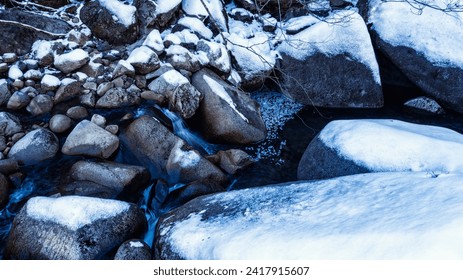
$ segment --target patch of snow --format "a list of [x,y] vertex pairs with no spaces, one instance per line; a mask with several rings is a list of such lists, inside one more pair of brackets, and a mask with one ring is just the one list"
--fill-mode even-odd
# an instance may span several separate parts
[[44,75],[41,81],[41,84],[52,88],[56,88],[60,86],[61,85],[61,81],[56,77],[52,75],[47,74],[45,75]]
[[[382,39],[393,46],[402,46],[414,49],[419,53],[423,55],[430,61],[440,66],[451,66],[463,68],[463,53],[460,48],[463,44],[463,14],[458,12],[445,12],[424,6],[421,11],[417,11],[406,2],[386,1],[375,0],[370,3],[371,8],[369,15],[369,22]],[[430,0],[424,2],[430,5],[435,5],[439,7],[446,8],[448,1],[442,0]]]
[[245,76],[253,76],[272,70],[276,62],[276,53],[270,49],[269,38],[265,33],[261,32],[256,34],[253,38],[245,39],[236,34],[232,34],[227,38],[229,42],[227,45],[242,71]]
[[161,53],[164,49],[164,45],[160,34],[158,30],[157,29],[153,29],[147,36],[144,41],[143,44],[151,48],[157,52],[158,54]]
[[167,82],[172,85],[178,86],[180,85],[189,83],[189,80],[179,72],[175,70],[170,70],[160,76],[161,77]]
[[204,75],[204,79],[214,93],[227,103],[245,122],[249,123],[249,120],[236,108],[236,104],[235,104],[230,96],[225,89],[225,88],[212,78],[206,75]]
[[[310,17],[313,17],[316,23],[296,34],[291,36],[288,35],[277,50],[281,53],[285,53],[294,58],[303,61],[308,57],[320,52],[327,56],[346,55],[352,59],[367,66],[371,71],[376,82],[381,83],[379,72],[379,67],[374,52],[370,36],[365,23],[359,14],[351,10],[335,11],[328,17],[321,21],[312,16],[303,17],[301,24],[309,24],[311,20]],[[292,23],[293,29],[296,23]]]
[[107,9],[115,16],[117,21],[118,21],[125,26],[128,27],[136,22],[136,7],[129,5],[127,5],[117,0],[98,0],[101,5]]
[[176,33],[168,33],[170,34],[166,34],[164,38],[164,41],[168,41],[172,42],[173,45],[180,45],[182,41],[181,40]]
[[179,6],[182,1],[183,0],[168,0],[170,1],[162,0],[158,0],[156,1],[155,2],[156,6],[156,10],[155,11],[157,15],[162,14],[168,13],[168,12],[172,11],[175,7]]
[[19,65],[15,65],[17,64],[11,66],[8,72],[8,77],[13,80],[20,79],[23,75],[23,73],[18,66]]
[[425,171],[446,173],[451,172],[463,172],[463,135],[449,129],[440,127],[414,124],[396,120],[387,119],[385,120],[342,120],[330,122],[319,134],[320,140],[327,146],[337,151],[340,155],[372,170],[379,171]]
[[35,58],[39,60],[52,53],[52,44],[48,41],[43,40],[39,40],[33,43],[31,50],[34,55]]
[[463,244],[455,241],[459,240],[463,227],[463,178],[461,174],[453,174],[441,175],[436,178],[426,173],[374,173],[349,176],[320,181],[289,183],[282,186],[269,186],[262,188],[254,188],[217,194],[207,198],[204,204],[209,204],[213,209],[231,207],[233,211],[226,214],[210,214],[208,209],[198,209],[183,220],[162,229],[161,234],[164,235],[172,250],[187,259],[458,259],[463,258]]
[[142,243],[139,241],[130,241],[129,243],[130,247],[135,248],[140,248],[144,247],[143,243]]
[[131,64],[142,63],[148,63],[155,54],[153,50],[146,46],[140,46],[132,51],[126,61],[127,62]]
[[232,19],[234,18],[229,18],[228,24],[229,28],[229,33],[231,34],[235,34],[242,38],[251,38],[256,34],[262,32],[262,25],[259,21],[255,20],[252,21],[252,23],[247,23],[237,20]]
[[99,219],[105,219],[113,217],[129,209],[129,204],[121,201],[77,196],[65,196],[60,198],[38,197],[31,198],[27,203],[25,207],[26,207],[27,214],[34,219],[46,222],[53,222],[64,226],[72,230],[76,230]]
[[61,81],[61,85],[68,85],[72,83],[77,82],[77,80],[69,78],[65,78]]
[[77,63],[81,61],[87,60],[89,59],[89,55],[85,50],[81,49],[77,49],[70,51],[70,52],[59,55],[55,55],[54,65],[63,65],[69,63]]
[[178,141],[172,150],[173,156],[172,161],[173,163],[177,163],[183,168],[193,167],[197,165],[201,159],[199,154],[194,150],[185,151],[181,149],[184,144],[185,143],[182,141]]
[[197,33],[202,37],[209,40],[213,37],[213,33],[210,29],[206,27],[202,21],[195,17],[184,17],[179,20],[178,19],[178,24],[182,25]]
[[183,44],[190,44],[195,45],[198,43],[199,39],[197,35],[193,33],[189,30],[188,29],[184,29],[184,30],[175,33],[180,39]]

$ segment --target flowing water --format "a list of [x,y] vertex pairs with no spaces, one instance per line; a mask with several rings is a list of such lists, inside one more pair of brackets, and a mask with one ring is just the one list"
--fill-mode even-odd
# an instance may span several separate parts
[[[228,190],[253,187],[296,180],[297,165],[302,154],[309,143],[328,122],[339,119],[382,118],[392,118],[415,123],[443,126],[454,130],[463,133],[463,115],[450,112],[442,116],[419,114],[405,110],[401,105],[403,100],[394,100],[387,102],[385,107],[381,109],[316,109],[312,107],[303,108],[280,94],[271,93],[257,93],[252,96],[261,104],[262,114],[269,132],[266,140],[258,144],[240,147],[249,153],[256,161],[251,167],[237,173],[232,179]],[[60,192],[58,187],[61,183],[63,176],[76,161],[83,158],[59,155],[55,158],[32,167],[25,167],[21,170],[26,176],[21,185],[12,191],[10,196],[9,203],[0,213],[0,260],[3,253],[5,242],[14,217],[30,197],[40,195],[52,195]],[[154,116],[171,129],[175,134],[183,139],[203,154],[211,154],[222,149],[234,148],[238,146],[217,145],[206,142],[198,133],[189,129],[187,124],[175,114],[166,109],[158,107],[153,104],[147,104],[139,108],[129,108],[107,111],[100,111],[96,110],[91,112],[101,114],[114,123],[127,113],[131,113],[135,117],[146,115]],[[159,186],[155,179],[139,196],[137,201],[149,222],[149,227],[143,238],[147,244],[153,245],[155,227],[159,216],[167,210],[162,208],[162,203],[169,191],[182,187],[182,185],[168,186]],[[133,164],[137,164],[125,158],[122,151],[112,160]],[[25,116],[22,122],[30,122],[35,121],[29,117]],[[60,143],[64,143],[64,139],[60,139]]]

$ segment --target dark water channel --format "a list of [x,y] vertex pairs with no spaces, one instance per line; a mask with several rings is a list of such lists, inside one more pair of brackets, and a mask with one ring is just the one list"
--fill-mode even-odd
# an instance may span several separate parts
[[[463,134],[463,115],[448,111],[443,115],[429,115],[406,110],[402,105],[409,92],[395,89],[395,93],[386,97],[386,106],[381,109],[318,109],[308,106],[302,109],[296,109],[297,105],[291,102],[273,103],[267,114],[271,115],[277,123],[270,124],[271,129],[269,139],[256,145],[241,147],[257,160],[253,165],[235,175],[227,189],[239,189],[296,180],[297,165],[307,145],[326,124],[332,120],[369,118],[378,119],[391,118],[421,124],[435,125],[449,128]],[[25,177],[20,185],[14,189],[10,196],[10,201],[7,207],[0,211],[0,259],[2,258],[5,241],[15,215],[30,197],[41,195],[53,195],[59,193],[59,188],[66,176],[64,175],[76,161],[83,159],[82,157],[59,155],[54,158],[36,165],[20,168]],[[220,149],[235,148],[230,146],[208,144],[193,131],[188,129],[186,125],[174,116],[162,109],[153,107],[153,104],[145,104],[139,108],[130,108],[108,111],[91,111],[90,114],[97,113],[105,116],[108,120],[108,124],[115,123],[124,126],[119,120],[126,114],[131,112],[135,117],[146,114],[153,115],[172,128],[174,132],[192,144],[200,151],[204,153],[212,153]],[[149,231],[152,233],[145,236],[145,241],[150,241],[157,218],[155,213],[163,212],[163,209],[152,209],[160,206],[160,201],[156,206],[152,203],[154,180],[153,184],[138,194],[138,197],[120,198],[138,203],[145,212],[151,224]],[[118,154],[110,160],[134,164],[124,156],[123,146]],[[270,96],[281,99],[280,94],[272,93],[257,93],[258,100],[264,100]],[[27,123],[37,123],[37,119],[32,119],[26,115],[20,117],[23,124],[27,127]],[[46,122],[50,116],[45,116],[41,121]],[[284,106],[291,112],[283,112]],[[61,137],[60,144],[64,143],[65,139]]]

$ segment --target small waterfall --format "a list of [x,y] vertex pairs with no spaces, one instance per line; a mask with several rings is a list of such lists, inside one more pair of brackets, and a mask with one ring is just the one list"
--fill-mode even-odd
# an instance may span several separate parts
[[156,209],[153,209],[149,206],[151,206],[151,198],[152,200],[151,193],[153,186],[154,188],[154,183],[144,190],[142,199],[140,203],[140,207],[144,212],[146,219],[148,223],[148,228],[144,235],[143,239],[147,245],[148,244],[152,249],[153,245],[154,238],[155,232],[155,228],[157,224],[158,218]]
[[186,125],[183,119],[178,116],[174,113],[165,108],[161,108],[162,112],[171,120],[174,132],[177,136],[181,138],[194,148],[203,153],[211,154],[215,153],[219,148],[215,145],[211,144],[206,141],[199,136],[189,130]]

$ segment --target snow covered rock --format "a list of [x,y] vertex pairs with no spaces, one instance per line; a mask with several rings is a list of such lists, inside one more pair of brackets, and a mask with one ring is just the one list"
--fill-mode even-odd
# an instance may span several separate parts
[[4,255],[6,259],[48,259],[71,260],[84,260],[97,259],[102,257],[111,250],[116,248],[126,240],[138,236],[147,224],[142,212],[136,205],[121,201],[75,196],[66,196],[57,198],[35,197],[30,199],[15,218],[8,239]]
[[39,94],[32,99],[26,109],[31,115],[36,116],[41,115],[47,113],[51,111],[53,107],[53,101],[51,96],[44,94]]
[[47,66],[53,64],[54,58],[53,50],[53,46],[52,43],[46,40],[38,40],[33,43],[31,51],[32,53],[32,57],[37,60],[40,66]]
[[136,239],[132,239],[123,243],[118,249],[114,258],[116,260],[151,260],[152,258],[151,248],[142,240]]
[[67,138],[62,148],[62,153],[69,155],[83,155],[103,158],[107,158],[113,154],[119,146],[119,139],[108,131],[87,120],[83,120],[74,128]]
[[6,176],[4,176],[1,172],[0,174],[0,210],[1,210],[6,206],[8,201],[9,195],[10,184]]
[[177,45],[173,45],[165,50],[167,57],[166,61],[172,65],[176,70],[185,70],[193,73],[200,70],[201,66],[200,62],[197,57],[193,54],[187,49],[181,46]]
[[298,169],[298,179],[303,180],[320,179],[367,172],[412,171],[425,171],[438,174],[440,173],[459,172],[463,173],[463,162],[459,159],[463,158],[463,135],[452,130],[440,127],[414,124],[396,120],[387,119],[383,120],[340,120],[330,122],[308,146],[301,159]]
[[158,57],[155,51],[146,46],[142,46],[133,50],[126,61],[132,65],[135,69],[137,73],[144,75],[156,70],[160,67],[160,62]]
[[57,137],[49,130],[40,128],[32,131],[28,133],[22,138],[14,144],[8,154],[8,158],[14,159],[26,165],[34,164],[47,159],[51,158],[55,156],[59,149],[59,141]]
[[37,13],[28,12],[20,8],[13,8],[9,9],[4,9],[0,10],[0,43],[0,53],[6,53],[13,52],[22,55],[28,53],[36,40],[51,40],[64,37],[66,33],[70,31],[71,27],[65,22],[59,19],[41,15]]
[[[456,12],[446,12],[425,6],[418,12],[406,2],[375,1],[369,1],[368,21],[371,25],[372,37],[377,47],[414,83],[430,96],[438,101],[443,105],[459,112],[463,112],[463,61],[463,57],[460,46],[463,45],[463,14]],[[439,0],[431,0],[428,4],[446,8],[447,2]]]
[[7,112],[0,112],[0,135],[3,135],[8,137],[22,131],[22,126],[20,122],[19,118],[12,114]]
[[144,167],[113,162],[101,162],[77,161],[70,170],[71,178],[77,181],[90,181],[106,187],[113,191],[114,197],[123,191],[129,193],[138,191],[148,186],[150,178],[149,172]]
[[166,97],[168,101],[169,109],[170,110],[179,114],[185,119],[187,119],[193,116],[198,108],[200,103],[204,96],[192,86],[187,78],[175,70],[170,70],[163,74],[148,85],[148,88],[156,94],[160,94]]
[[143,46],[146,46],[154,50],[158,55],[162,53],[164,50],[164,46],[162,38],[159,31],[156,28],[149,33],[143,42]]
[[61,83],[60,79],[54,76],[49,74],[45,74],[42,78],[40,84],[41,84],[41,88],[45,91],[52,91],[58,88],[61,84]]
[[257,88],[263,85],[265,80],[274,68],[276,60],[276,53],[271,50],[270,43],[270,38],[263,32],[257,32],[253,37],[248,39],[234,33],[230,35],[227,39],[229,41],[228,46],[236,63],[236,68],[242,79],[242,86],[246,88]]
[[122,133],[120,137],[125,148],[136,157],[141,164],[150,170],[153,178],[162,178],[173,184],[178,183],[186,183],[195,181],[209,179],[219,183],[224,183],[227,179],[223,172],[193,149],[184,141],[171,132],[156,119],[148,116],[143,116],[131,123]]
[[137,40],[139,33],[138,21],[136,15],[137,9],[133,6],[125,4],[118,0],[99,0],[97,1],[87,2],[80,11],[80,17],[83,23],[89,27],[93,35],[110,43],[116,45],[122,45],[132,43]]
[[403,104],[405,105],[404,106],[413,111],[419,112],[422,113],[437,114],[437,115],[445,113],[444,109],[434,100],[427,97],[422,96],[409,100]]
[[280,77],[280,82],[283,92],[303,104],[325,107],[350,107],[371,108],[382,107],[383,101],[379,69],[366,25],[360,15],[352,11],[336,11],[324,20],[320,20],[313,16],[300,17],[298,22],[294,19],[288,23],[287,28],[309,22],[309,27],[294,35],[288,36],[277,49],[282,57],[279,69]]
[[0,79],[0,106],[6,104],[11,96],[11,93],[9,89],[7,80],[5,79]]
[[124,60],[119,60],[112,74],[112,76],[114,79],[121,76],[125,75],[126,76],[131,76],[131,77],[135,75],[135,69],[128,61]]
[[226,83],[212,71],[207,69],[203,69],[192,76],[192,83],[204,96],[197,113],[201,122],[204,135],[211,140],[221,142],[240,144],[246,144],[258,142],[266,138],[266,129],[261,116],[259,106],[249,95]]
[[211,40],[213,36],[213,32],[207,27],[205,25],[201,20],[195,17],[184,17],[178,20],[176,26],[172,29],[173,32],[177,31],[181,31],[182,29],[186,29],[190,30],[196,34],[200,37],[209,40]]
[[319,181],[299,182],[241,190],[200,197],[162,216],[158,224],[154,257],[164,259],[457,259],[462,257],[463,245],[454,242],[459,236],[463,221],[460,213],[463,209],[463,176],[459,174],[442,174],[438,176],[420,172],[416,173],[376,173],[355,175]]
[[76,49],[67,53],[55,56],[54,61],[54,66],[59,70],[66,74],[78,69],[87,64],[90,58],[89,57],[88,53],[82,49]]
[[51,118],[49,122],[49,129],[55,133],[61,133],[65,132],[72,127],[72,120],[68,116],[61,114],[56,114]]
[[194,0],[182,0],[182,8],[184,12],[188,15],[200,18],[212,17],[211,21],[212,19],[218,25],[221,30],[226,32],[228,30],[227,26],[227,22],[224,13],[224,8],[221,0],[204,0],[204,4],[206,4],[205,8],[202,1]]
[[108,90],[96,103],[96,108],[117,108],[139,104],[141,100],[140,94],[136,92],[130,92],[120,87],[116,87]]
[[228,51],[225,46],[219,43],[214,42],[210,42],[202,39],[198,42],[197,47],[197,52],[204,52],[208,60],[208,64],[222,73],[230,73],[231,69],[231,59]]
[[134,4],[137,8],[141,27],[142,31],[146,31],[143,29],[150,29],[154,27],[162,29],[170,23],[173,19],[179,8],[180,4],[182,0],[172,0],[168,1],[162,0],[134,0]]
[[13,79],[11,80],[21,79],[23,77],[23,73],[18,66],[18,65],[15,64],[10,67],[8,73],[8,78]]

